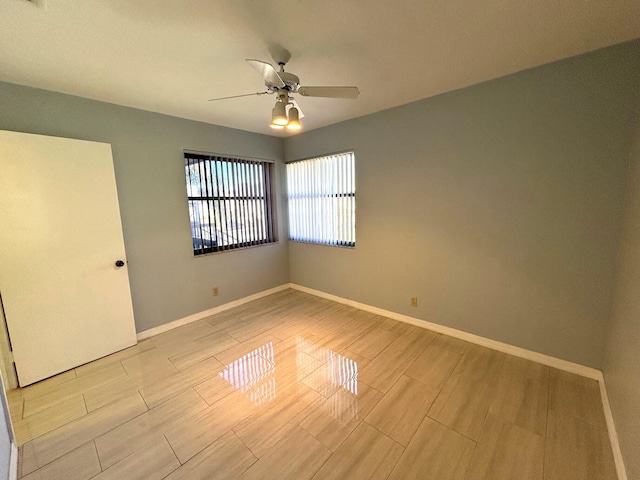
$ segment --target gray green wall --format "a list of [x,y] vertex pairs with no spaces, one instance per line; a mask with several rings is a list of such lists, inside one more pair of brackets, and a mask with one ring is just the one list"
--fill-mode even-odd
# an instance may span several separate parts
[[[633,121],[639,98],[640,42],[633,42],[552,64],[289,138],[285,142],[285,161],[348,149],[355,149],[357,192],[357,244],[354,250],[294,243],[289,244],[290,278],[293,283],[601,369],[613,290]],[[418,296],[418,308],[408,306],[411,296]]]
[[[577,57],[293,137],[285,140],[0,82],[0,128],[112,143],[137,327],[141,331],[289,281],[366,303],[595,367],[601,367],[612,297],[633,120],[638,99],[640,42],[636,41]],[[274,245],[197,258],[192,257],[181,154],[184,148],[276,160],[279,170],[280,242]],[[353,148],[357,158],[357,247],[352,250],[285,242],[282,157],[291,160]],[[408,307],[411,295],[419,297],[419,308]],[[213,285],[220,286],[220,297],[210,296]]]
[[[0,129],[104,142],[112,144],[114,162],[137,331],[142,331],[288,282],[288,251],[284,218],[282,212],[285,199],[278,195],[280,242],[276,244],[193,258],[182,154],[184,149],[276,160],[279,175],[277,192],[281,192],[283,169],[282,139],[172,117],[41,90],[4,83],[0,83]],[[212,286],[219,286],[220,294],[214,298],[211,293]]]
[[619,260],[613,310],[606,347],[604,367],[605,382],[629,478],[640,479],[640,287],[640,121],[636,131],[636,143],[631,155],[630,182],[625,212],[625,218]]
[[11,480],[11,445],[13,441],[13,434],[11,428],[11,419],[4,387],[4,377],[0,381],[0,403],[1,407],[0,414],[0,480]]
[[[319,290],[583,364],[603,369],[630,478],[640,478],[640,410],[640,301],[640,129],[635,127],[639,110],[640,40],[595,52],[283,140],[0,82],[0,129],[108,142],[112,144],[138,332],[290,281]],[[275,160],[280,172],[278,190],[281,241],[277,244],[198,258],[192,256],[181,153],[184,148]],[[357,246],[354,250],[286,242],[282,159],[292,160],[354,148],[357,159]],[[418,308],[408,307],[411,295],[419,298]],[[210,297],[213,285],[220,286],[220,297]],[[628,183],[630,151],[634,170]],[[622,217],[627,187],[626,220]]]

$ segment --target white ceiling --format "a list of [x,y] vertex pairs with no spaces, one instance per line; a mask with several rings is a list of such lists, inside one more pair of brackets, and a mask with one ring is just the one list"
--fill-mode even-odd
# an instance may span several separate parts
[[357,85],[361,93],[357,101],[297,97],[305,114],[303,131],[318,128],[585,52],[640,37],[640,0],[299,0],[33,0],[0,0],[0,80],[41,88],[240,129],[279,136],[288,135],[268,128],[274,96],[249,97],[210,103],[208,98],[262,91],[263,81],[243,59],[252,58],[273,62],[269,51],[284,47],[293,55],[286,69],[298,75],[304,85]]

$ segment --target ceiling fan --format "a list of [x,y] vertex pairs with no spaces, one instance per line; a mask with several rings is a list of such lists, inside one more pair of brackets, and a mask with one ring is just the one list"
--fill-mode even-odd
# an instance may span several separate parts
[[298,94],[302,96],[347,99],[355,99],[359,94],[358,88],[354,86],[301,86],[299,77],[289,72],[285,72],[284,68],[290,57],[287,51],[280,59],[273,58],[279,66],[279,71],[269,63],[253,59],[246,59],[247,63],[252,67],[263,77],[266,91],[210,99],[209,101],[216,101],[258,95],[264,95],[277,94],[277,100],[273,109],[270,126],[275,129],[286,128],[290,130],[297,130],[301,128],[300,120],[304,115],[292,94]]

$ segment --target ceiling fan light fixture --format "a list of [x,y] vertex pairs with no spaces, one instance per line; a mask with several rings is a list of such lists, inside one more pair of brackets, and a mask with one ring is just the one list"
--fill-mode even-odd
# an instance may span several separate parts
[[[285,65],[291,57],[290,53],[280,47],[278,54],[272,53],[274,59],[280,68],[275,67],[269,63],[253,59],[246,59],[247,63],[260,74],[263,79],[266,90],[259,92],[214,98],[208,101],[214,101],[226,99],[231,99],[256,95],[260,96],[273,94],[277,96],[277,100],[272,110],[272,116],[269,125],[275,130],[281,130],[285,128],[294,132],[302,129],[300,119],[306,117],[291,94],[300,95],[307,97],[318,97],[344,99],[356,99],[360,93],[356,86],[308,86],[300,85],[300,78],[290,72],[285,72]],[[32,2],[45,2],[49,0],[28,0]]]
[[284,126],[288,124],[288,119],[286,113],[286,105],[278,100],[275,105],[272,111],[272,119],[271,124],[273,125]]
[[292,130],[300,130],[301,128],[301,124],[299,118],[299,112],[297,108],[293,107],[289,109],[289,119],[287,125],[286,124],[287,129]]

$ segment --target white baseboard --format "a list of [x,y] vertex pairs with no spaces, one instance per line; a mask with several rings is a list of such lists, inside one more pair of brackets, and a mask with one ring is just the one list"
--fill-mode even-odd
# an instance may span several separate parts
[[11,444],[10,454],[9,475],[9,480],[17,480],[18,476],[18,449],[15,441],[12,441]]
[[499,351],[582,376],[597,380],[600,387],[601,397],[610,441],[619,480],[628,480],[611,411],[602,370],[597,369],[557,358],[462,331],[405,315],[354,301],[317,290],[292,283],[290,287],[297,290],[340,303],[406,323],[464,340]]
[[600,376],[598,379],[605,418],[609,437],[615,464],[617,472],[618,480],[627,480],[627,475],[616,429],[607,393],[605,380],[602,372],[600,372]]
[[261,298],[278,292],[290,288],[290,284],[284,284],[277,287],[262,291],[222,305],[178,319],[168,323],[137,333],[137,340],[139,341],[159,334],[190,323],[200,320],[213,315],[230,309]]
[[556,368],[600,381],[602,374],[600,370],[515,346],[459,330],[369,305],[292,283],[288,283],[200,312],[196,313],[156,327],[137,333],[137,339],[142,340],[230,309],[286,289],[291,288],[356,308],[416,326],[454,337],[496,350]]
[[[369,305],[292,283],[288,283],[203,311],[142,332],[137,334],[137,339],[141,340],[199,320],[289,288],[297,290],[399,321],[440,333],[545,365],[599,381],[602,402],[609,436],[619,480],[628,480],[611,411],[603,375],[600,370],[526,349],[501,342],[452,328]],[[17,448],[15,452],[16,470],[17,468]],[[14,459],[14,453],[12,448],[12,467]]]
[[295,284],[290,284],[291,288],[353,307],[416,326],[427,329],[499,351],[583,376],[598,380],[603,375],[600,370],[515,346],[466,332],[387,310],[340,297],[317,290]]

